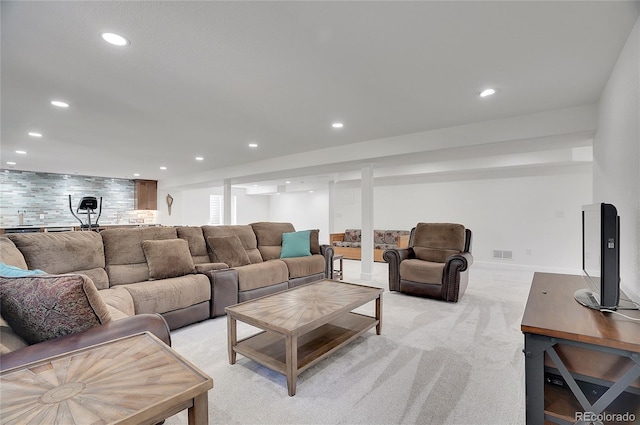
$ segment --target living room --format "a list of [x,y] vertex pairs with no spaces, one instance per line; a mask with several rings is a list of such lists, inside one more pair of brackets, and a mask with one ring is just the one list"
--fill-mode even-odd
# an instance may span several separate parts
[[[524,376],[520,322],[533,272],[581,274],[581,206],[599,201],[615,204],[621,217],[621,288],[631,299],[640,300],[640,220],[639,39],[638,2],[553,4],[486,2],[448,6],[435,1],[423,11],[432,26],[443,32],[447,22],[457,29],[473,17],[507,16],[496,29],[484,32],[476,21],[464,39],[437,37],[441,50],[460,48],[460,57],[474,51],[459,45],[476,36],[480,40],[508,38],[515,30],[529,51],[509,60],[496,53],[497,66],[484,69],[481,58],[466,56],[479,65],[466,67],[471,78],[458,85],[470,94],[456,117],[456,107],[444,101],[446,90],[418,97],[440,99],[427,108],[410,97],[411,89],[383,84],[394,60],[409,75],[424,73],[426,81],[464,66],[446,61],[448,68],[434,70],[408,59],[428,43],[412,40],[405,49],[385,31],[384,13],[391,13],[394,31],[399,31],[401,18],[409,18],[409,34],[422,24],[407,5],[368,10],[367,4],[347,6],[338,23],[321,25],[313,16],[329,15],[341,6],[285,4],[225,6],[198,17],[169,3],[132,6],[124,12],[106,4],[83,5],[80,13],[64,6],[2,2],[3,73],[2,169],[134,179],[133,170],[144,170],[141,177],[158,180],[157,223],[169,226],[199,226],[210,222],[210,195],[221,195],[238,225],[259,221],[292,222],[296,229],[319,228],[321,243],[327,243],[329,234],[354,227],[385,228],[411,229],[417,222],[457,222],[474,231],[473,261],[468,294],[457,304],[435,303],[415,297],[389,295],[387,333],[394,335],[376,347],[374,335],[309,370],[294,399],[287,398],[282,377],[247,361],[240,371],[226,363],[226,320],[218,318],[172,332],[174,348],[189,358],[215,355],[215,367],[199,364],[216,382],[211,394],[211,423],[230,423],[287,422],[285,417],[263,414],[262,410],[295,409],[291,423],[486,423],[524,423]],[[64,30],[52,30],[43,23],[53,15],[64,28],[102,26],[87,30],[95,34],[107,27],[107,17],[129,15],[125,22],[144,12],[169,20],[175,10],[176,32],[200,47],[204,16],[216,20],[246,18],[238,45],[255,47],[246,54],[255,58],[264,46],[251,38],[269,33],[249,27],[264,19],[264,27],[288,16],[306,37],[322,41],[340,40],[354,16],[370,16],[369,25],[359,30],[376,41],[370,45],[358,37],[344,38],[355,46],[366,45],[364,67],[378,65],[370,81],[345,68],[341,89],[351,82],[361,104],[392,105],[371,112],[377,122],[403,100],[417,110],[411,120],[395,115],[373,132],[355,134],[359,114],[323,111],[327,129],[305,120],[309,133],[296,129],[287,134],[256,135],[257,123],[240,138],[237,133],[188,133],[189,126],[175,106],[155,117],[145,109],[168,100],[147,86],[136,92],[136,82],[123,76],[130,72],[159,72],[151,87],[177,86],[199,103],[206,96],[208,108],[187,110],[201,121],[243,126],[248,115],[284,128],[287,119],[277,111],[292,109],[278,97],[253,98],[282,85],[280,80],[259,86],[268,75],[284,72],[267,60],[262,72],[242,74],[246,85],[204,84],[190,67],[176,68],[149,55],[146,69],[127,55],[149,42],[130,33],[131,49],[118,51],[119,63],[103,67],[114,77],[91,80],[95,58],[64,60],[69,75],[49,77],[58,87],[42,87],[47,79],[17,46],[39,44],[15,29],[31,19],[44,38],[59,40],[72,55],[76,47]],[[372,399],[367,390],[340,383],[335,376],[367,370],[357,356],[378,356],[399,343],[398,361],[414,361],[417,369],[446,358],[473,356],[473,346],[447,345],[445,335],[467,319],[474,323],[463,331],[482,353],[471,361],[440,365],[439,381],[426,376],[411,385],[393,380],[394,369],[378,368],[376,374],[362,377],[363,387],[380,388]],[[40,96],[67,95],[72,109],[102,100],[108,109],[84,110],[70,120],[18,99],[31,86]],[[345,261],[345,281],[386,286],[386,264]],[[511,336],[488,369],[497,373],[504,364],[508,386],[500,390],[476,369],[490,361],[490,346],[481,344],[482,335],[499,344],[501,331]],[[166,148],[177,164],[159,172],[164,143],[177,144],[191,155],[194,139],[206,150],[205,163],[179,163],[175,148]],[[231,391],[228,401],[242,396],[244,384],[262,380],[246,412],[225,410],[216,391]],[[462,373],[456,391],[469,391],[463,396],[435,393],[434,386],[447,384],[447,372],[458,367]],[[505,393],[515,394],[515,406],[501,406],[497,412],[464,415],[464,411],[483,412]],[[291,72],[302,69],[307,83],[308,68],[296,64],[296,54],[276,56]],[[428,340],[431,320],[441,332],[433,342],[401,344],[401,338]],[[47,148],[25,139],[32,126],[40,127]],[[332,398],[347,397],[352,389],[354,398],[331,414],[312,405],[331,411]],[[533,70],[506,83],[486,72],[500,70],[505,79],[527,67]],[[335,69],[314,58],[319,77],[335,76]],[[493,96],[483,100],[475,93],[491,82],[498,88]],[[263,105],[257,111],[236,105],[235,95]],[[123,89],[149,98],[132,101],[117,100]],[[292,43],[287,32],[275,31],[273,42]],[[427,408],[456,403],[463,398],[465,405],[429,412]],[[143,128],[155,127],[159,120],[170,125],[144,136]],[[316,88],[303,92],[307,98],[325,101]],[[487,297],[483,292],[499,289],[505,299]],[[243,149],[251,132],[259,147]],[[295,96],[296,108],[316,110]],[[347,415],[346,410],[362,413],[365,405],[370,417]],[[378,47],[392,59],[376,61]],[[179,50],[183,42],[168,41],[165,47]],[[342,129],[329,128],[334,119],[345,121]],[[187,422],[183,415],[167,420],[168,424]],[[584,44],[568,35],[573,33],[589,37]],[[42,59],[54,64],[57,48]],[[332,93],[345,106],[354,100]],[[510,252],[510,258],[496,258],[494,251]],[[574,55],[588,62],[557,60]],[[409,406],[405,412],[379,405]],[[143,124],[130,132],[124,129],[137,121]],[[125,147],[116,141],[121,126]],[[14,154],[27,143],[29,154]],[[16,214],[0,205],[3,217]],[[3,201],[13,188],[2,186]],[[475,379],[465,388],[464,373]],[[127,105],[126,112],[116,112],[115,105]],[[96,128],[96,142],[85,142]],[[481,52],[499,50],[481,44]],[[200,346],[203,335],[216,335]],[[345,60],[349,48],[335,55]],[[86,98],[69,95],[72,91],[85,93]],[[149,24],[153,36],[162,31]],[[132,22],[119,24],[124,33]],[[331,386],[345,385],[332,395]],[[324,50],[306,47],[316,55]],[[229,52],[217,45],[217,54]],[[106,160],[114,153],[118,163]],[[315,392],[304,396],[305,386]],[[106,84],[106,92],[93,84]],[[412,322],[420,332],[411,333]],[[170,214],[166,196],[172,199]],[[520,102],[504,99],[519,96]]]

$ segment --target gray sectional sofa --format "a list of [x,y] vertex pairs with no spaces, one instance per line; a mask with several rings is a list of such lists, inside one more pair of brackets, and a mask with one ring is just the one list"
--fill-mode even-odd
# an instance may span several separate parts
[[224,308],[229,305],[325,278],[332,268],[332,248],[318,245],[318,230],[309,230],[309,253],[296,257],[281,258],[284,232],[294,234],[295,230],[291,223],[260,222],[247,225],[227,226],[110,228],[97,232],[24,233],[0,236],[0,262],[25,269],[39,269],[49,274],[78,274],[86,276],[93,282],[112,319],[117,320],[136,315],[161,314],[171,330],[193,323],[224,314]]

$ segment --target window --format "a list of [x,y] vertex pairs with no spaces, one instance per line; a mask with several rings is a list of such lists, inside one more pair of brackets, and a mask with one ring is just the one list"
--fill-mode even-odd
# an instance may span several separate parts
[[[221,195],[210,195],[210,202],[209,225],[224,225],[224,197]],[[231,217],[230,224],[235,225],[236,223],[236,196],[231,196]]]

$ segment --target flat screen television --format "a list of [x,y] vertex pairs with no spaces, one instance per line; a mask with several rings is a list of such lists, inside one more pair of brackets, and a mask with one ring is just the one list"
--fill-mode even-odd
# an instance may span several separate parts
[[620,220],[614,205],[603,203],[582,206],[582,258],[583,276],[589,288],[576,291],[574,297],[578,302],[587,307],[599,310],[606,309],[614,310],[618,307],[620,294],[619,286],[620,280],[619,265],[620,261],[619,248]]

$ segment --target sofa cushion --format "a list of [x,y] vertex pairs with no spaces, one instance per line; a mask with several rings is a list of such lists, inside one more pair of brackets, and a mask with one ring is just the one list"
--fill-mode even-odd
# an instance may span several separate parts
[[[261,263],[263,259],[259,250],[255,233],[250,225],[224,225],[220,226],[202,226],[202,228],[205,239],[214,236],[229,236],[234,235],[238,236],[252,264]],[[216,262],[213,258],[210,260]]]
[[149,270],[149,280],[177,277],[195,273],[196,271],[189,249],[188,242],[183,239],[170,239],[168,240],[146,240],[142,242],[143,249]]
[[0,237],[0,262],[23,269],[29,269],[23,255],[20,251],[15,245],[9,238],[2,236],[4,237]]
[[105,257],[101,233],[70,231],[65,232],[20,233],[7,235],[23,255],[29,269],[39,269],[51,274],[73,274],[77,273],[88,275],[98,289],[109,288],[109,278],[104,270],[105,264]]
[[290,279],[307,276],[320,273],[324,273],[325,269],[325,260],[323,256],[318,254],[306,256],[307,257],[284,258],[282,260],[287,266]]
[[247,265],[251,263],[247,254],[243,247],[239,237],[235,235],[229,236],[208,237],[207,242],[209,246],[215,263],[224,263],[232,268]]
[[420,260],[418,259],[406,259],[400,263],[400,279],[421,283],[441,284],[442,282],[444,268],[445,264]]
[[92,281],[84,275],[74,274],[67,275],[47,275],[19,278],[0,278],[0,306],[2,310],[2,314],[17,335],[24,339],[27,343],[32,344],[74,333],[111,321],[108,310]]
[[431,248],[437,249],[454,250],[459,252],[463,251],[465,242],[465,229],[463,225],[450,223],[418,223],[415,229],[413,246]]
[[279,283],[288,282],[289,272],[285,262],[279,259],[266,261],[258,264],[252,264],[236,268],[238,275],[238,291],[245,291],[270,286]]
[[303,257],[311,255],[310,248],[310,231],[302,231],[286,233],[282,233],[282,247],[280,257],[281,258]]
[[175,228],[169,227],[154,227],[114,229],[105,229],[101,233],[104,245],[105,267],[111,286],[149,280],[149,270],[141,243],[146,240],[158,240],[177,239],[177,232]]
[[460,251],[455,250],[439,249],[435,249],[422,247],[418,247],[414,246],[413,248],[416,258],[426,261],[442,263],[445,263],[447,258],[452,255],[460,253]]
[[151,313],[164,313],[188,307],[207,301],[211,300],[211,285],[207,276],[200,274],[193,274],[180,277],[158,280],[141,282],[122,286],[131,294],[134,304],[136,314]]
[[209,263],[210,259],[205,239],[201,227],[191,226],[184,226],[182,227],[176,227],[177,235],[179,238],[187,240],[194,264]]
[[291,223],[281,222],[258,222],[250,224],[256,236],[257,242],[257,246],[260,251],[262,258],[266,261],[281,258],[282,238],[283,233],[288,233],[295,232],[295,228]]
[[[116,286],[116,287],[100,290],[99,293],[102,299],[109,308],[110,313],[115,309],[119,311],[126,316],[131,316],[135,315],[135,308],[132,296],[128,290],[122,286]],[[111,313],[112,319],[117,319]]]

